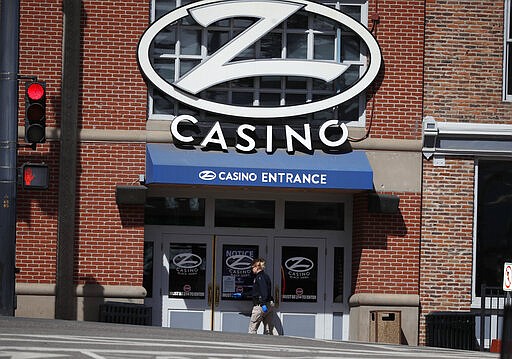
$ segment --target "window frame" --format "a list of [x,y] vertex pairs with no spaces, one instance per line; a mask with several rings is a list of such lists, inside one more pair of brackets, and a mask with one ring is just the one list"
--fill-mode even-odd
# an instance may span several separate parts
[[512,0],[505,0],[504,5],[504,25],[503,68],[503,100],[508,102],[512,102]]
[[[477,272],[478,240],[478,227],[479,191],[480,184],[479,182],[481,167],[481,162],[485,161],[506,162],[511,162],[509,159],[496,157],[481,157],[475,158],[474,187],[473,225],[473,232],[472,236],[473,240],[472,271],[472,276],[471,291],[472,295],[471,306],[473,308],[481,308],[481,296],[476,293],[480,290],[477,285]],[[497,286],[501,288],[501,285]]]

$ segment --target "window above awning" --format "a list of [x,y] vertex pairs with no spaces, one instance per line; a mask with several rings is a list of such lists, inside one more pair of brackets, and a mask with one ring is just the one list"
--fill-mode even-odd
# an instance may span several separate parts
[[373,189],[373,172],[364,151],[354,151],[342,154],[328,154],[317,151],[313,155],[298,153],[291,155],[284,151],[279,150],[272,154],[262,152],[247,154],[234,152],[226,153],[222,152],[180,149],[170,144],[147,144],[146,151],[146,184],[174,184],[232,186],[244,186],[286,188],[344,189],[353,190],[368,190]]

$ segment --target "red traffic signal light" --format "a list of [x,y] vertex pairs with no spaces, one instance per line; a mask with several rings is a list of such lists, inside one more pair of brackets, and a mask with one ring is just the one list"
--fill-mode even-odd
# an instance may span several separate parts
[[49,170],[46,164],[26,163],[21,166],[21,172],[22,187],[25,189],[47,189],[49,184]]
[[33,82],[35,83],[29,83],[27,89],[27,96],[28,96],[30,100],[37,101],[43,98],[45,94],[45,90],[42,84],[38,82]]
[[44,143],[46,140],[45,136],[46,118],[46,82],[25,82],[25,141],[32,144],[39,143]]

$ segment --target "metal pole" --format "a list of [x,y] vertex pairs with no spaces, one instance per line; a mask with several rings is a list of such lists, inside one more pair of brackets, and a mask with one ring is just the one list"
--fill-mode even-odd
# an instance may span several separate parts
[[63,0],[64,23],[63,42],[63,62],[61,108],[61,125],[59,179],[58,224],[56,278],[55,318],[73,320],[77,318],[76,307],[76,299],[74,277],[74,253],[76,205],[76,182],[78,126],[80,85],[81,33],[80,23],[81,19],[81,0]]
[[16,166],[17,148],[18,102],[18,56],[19,26],[19,0],[2,0],[0,4],[0,130],[0,315],[7,316],[14,316],[15,304],[15,254],[16,232],[16,190],[17,170]]

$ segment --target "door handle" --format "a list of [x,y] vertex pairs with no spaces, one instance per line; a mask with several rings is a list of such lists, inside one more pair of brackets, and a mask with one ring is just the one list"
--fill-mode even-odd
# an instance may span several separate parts
[[276,307],[279,307],[280,299],[279,294],[280,296],[280,291],[278,286],[275,286],[275,291],[274,302]]
[[207,301],[208,308],[209,307],[213,306],[212,305],[212,285],[210,284],[208,284]]
[[218,285],[216,285],[215,288],[215,294],[214,305],[216,308],[219,304],[220,300],[220,289]]

